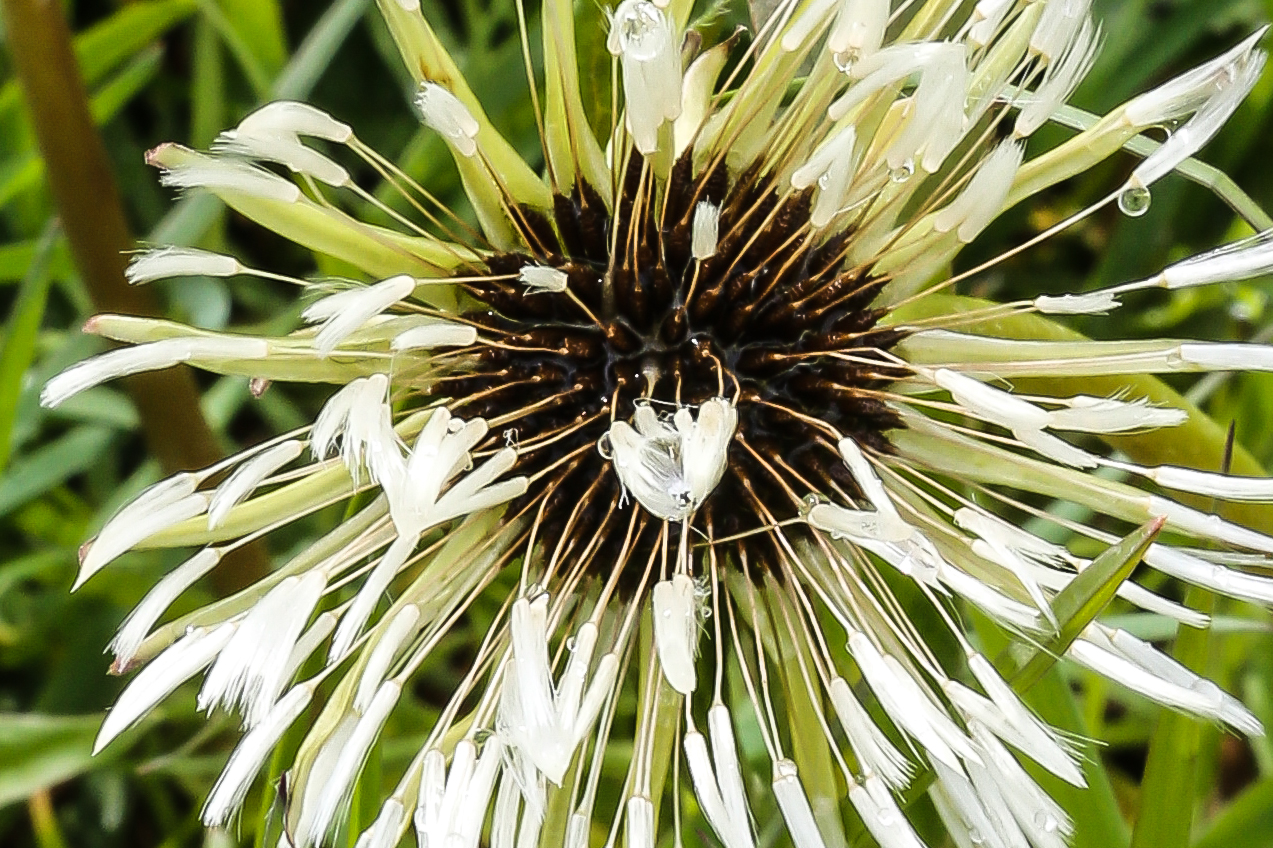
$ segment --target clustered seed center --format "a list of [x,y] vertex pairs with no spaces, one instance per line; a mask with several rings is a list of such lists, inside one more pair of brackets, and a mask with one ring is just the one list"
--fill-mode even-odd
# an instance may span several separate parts
[[[591,187],[579,183],[571,196],[557,195],[551,220],[527,208],[516,210],[530,252],[498,254],[486,262],[492,279],[464,285],[485,306],[464,316],[499,344],[482,346],[462,371],[444,379],[441,389],[457,414],[512,424],[520,443],[519,471],[535,478],[525,504],[548,497],[542,520],[570,537],[589,538],[608,520],[628,520],[621,485],[596,445],[615,419],[628,419],[643,402],[667,413],[723,395],[736,403],[740,419],[725,478],[697,516],[719,537],[740,532],[764,510],[781,517],[793,514],[792,493],[856,489],[835,454],[834,433],[853,437],[866,448],[888,452],[887,432],[902,423],[877,393],[901,374],[884,354],[901,338],[899,331],[878,325],[885,311],[871,306],[885,282],[862,268],[845,268],[852,230],[825,234],[810,226],[811,190],[781,192],[771,176],[754,170],[731,178],[720,164],[694,177],[691,157],[680,158],[667,181],[657,186],[647,162],[634,153],[618,189],[615,215]],[[719,237],[714,254],[703,260],[692,255],[693,217],[700,202],[719,208]],[[517,277],[528,267],[551,267],[566,276],[565,292],[531,292]]]

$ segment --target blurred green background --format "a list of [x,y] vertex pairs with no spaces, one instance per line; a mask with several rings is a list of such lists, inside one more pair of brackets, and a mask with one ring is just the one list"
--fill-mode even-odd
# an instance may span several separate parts
[[[103,711],[122,688],[102,651],[125,614],[174,558],[137,552],[71,596],[77,549],[118,506],[162,474],[140,434],[138,412],[118,385],[92,389],[53,412],[38,408],[37,392],[48,376],[103,347],[78,329],[93,310],[93,285],[79,275],[60,230],[26,107],[7,50],[0,54],[0,381],[0,843],[4,848],[263,844],[266,836],[251,814],[230,834],[204,834],[196,812],[237,736],[230,720],[195,716],[190,686],[96,759],[88,753]],[[411,84],[370,0],[71,0],[65,5],[79,65],[132,232],[143,242],[192,244],[237,253],[259,266],[304,275],[333,270],[303,250],[242,221],[206,198],[175,199],[143,162],[143,151],[167,140],[202,146],[261,102],[279,96],[307,99],[353,125],[361,137],[443,198],[463,208],[445,147],[420,127],[408,105]],[[1180,751],[1181,767],[1197,768],[1194,797],[1156,797],[1141,790],[1147,747],[1158,716],[1142,702],[1068,670],[1074,725],[1102,743],[1110,791],[1127,825],[1178,806],[1195,814],[1175,844],[1223,848],[1273,846],[1273,744],[1205,730],[1196,762]],[[1156,186],[1149,214],[1129,220],[1112,208],[972,283],[969,293],[1006,298],[1072,291],[1135,278],[1200,249],[1249,233],[1222,202],[1178,177]],[[1273,0],[1095,0],[1106,48],[1074,103],[1098,112],[1228,46],[1273,17]],[[531,158],[538,151],[511,0],[426,1],[424,9],[463,67],[496,122]],[[1273,335],[1270,280],[1163,295],[1112,319],[1084,319],[1079,328],[1095,336],[1168,336],[1243,339]],[[163,315],[204,327],[286,331],[297,323],[295,290],[257,280],[189,279],[150,287]],[[311,421],[323,392],[280,386],[254,400],[244,380],[196,377],[218,455]],[[1264,610],[1221,606],[1208,660],[1210,673],[1273,727],[1273,644]],[[1228,172],[1265,210],[1273,209],[1273,72],[1269,72],[1202,159]],[[1131,157],[1119,157],[1006,216],[959,260],[967,265],[1027,238],[1109,191],[1129,169]],[[1273,374],[1231,377],[1208,385],[1207,409],[1221,423],[1236,422],[1237,439],[1268,467],[1273,466]],[[1142,635],[1169,639],[1173,631],[1160,619],[1113,610]],[[272,554],[283,554],[308,531],[301,525],[269,539]],[[181,599],[178,612],[197,606],[218,589],[210,586]],[[184,450],[192,434],[172,426],[165,437]],[[101,186],[77,186],[87,203],[101,202]],[[1068,132],[1048,129],[1036,143],[1053,145]],[[244,557],[232,582],[260,565]],[[1127,834],[1115,828],[1106,845],[1126,844]],[[269,809],[269,789],[247,809]],[[6,46],[25,35],[8,30]]]

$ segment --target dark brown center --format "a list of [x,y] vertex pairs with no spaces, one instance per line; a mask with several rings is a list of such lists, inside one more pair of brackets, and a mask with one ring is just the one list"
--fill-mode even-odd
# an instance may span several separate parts
[[[724,479],[693,520],[697,530],[721,538],[794,514],[799,496],[812,491],[856,490],[833,448],[837,431],[876,451],[890,451],[886,433],[902,424],[877,393],[904,373],[883,354],[901,339],[899,331],[877,326],[885,310],[870,307],[885,282],[863,269],[844,268],[851,230],[827,236],[809,230],[811,191],[779,195],[770,176],[750,171],[730,180],[722,164],[695,177],[688,154],[677,163],[665,185],[657,189],[644,160],[634,154],[621,186],[613,219],[595,190],[580,184],[570,197],[557,196],[552,221],[522,208],[516,212],[528,252],[495,255],[486,264],[493,279],[465,286],[486,307],[466,314],[495,345],[487,345],[437,387],[457,415],[496,422],[492,439],[516,440],[520,448],[518,474],[538,475],[520,508],[541,514],[546,537],[586,551],[594,537],[605,543],[595,554],[598,565],[611,568],[627,534],[632,507],[609,463],[596,446],[614,419],[628,419],[639,401],[667,412],[719,396],[736,399],[740,421]],[[719,238],[714,257],[696,261],[691,250],[695,206],[704,200],[720,207]],[[567,274],[569,291],[532,293],[515,277],[527,265],[549,266]],[[644,520],[627,553],[643,567],[658,522]]]

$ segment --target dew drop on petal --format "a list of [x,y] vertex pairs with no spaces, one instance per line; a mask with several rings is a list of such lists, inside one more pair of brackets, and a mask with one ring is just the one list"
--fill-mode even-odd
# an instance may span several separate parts
[[896,184],[904,183],[912,177],[914,173],[914,165],[911,160],[907,160],[903,164],[896,168],[890,169],[889,176],[890,181]]
[[1148,211],[1151,203],[1151,194],[1147,188],[1137,187],[1124,189],[1118,196],[1118,207],[1126,215],[1132,217],[1140,217]]
[[1044,811],[1037,811],[1033,817],[1035,825],[1044,832],[1049,833],[1055,833],[1059,828],[1059,822],[1056,817]]
[[807,518],[814,508],[820,504],[821,500],[817,494],[810,493],[803,498],[800,510],[800,517]]

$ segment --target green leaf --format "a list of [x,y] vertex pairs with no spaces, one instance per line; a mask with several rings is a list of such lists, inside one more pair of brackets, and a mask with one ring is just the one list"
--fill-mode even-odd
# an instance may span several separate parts
[[48,267],[53,247],[60,237],[60,229],[55,222],[50,222],[45,228],[17,297],[0,346],[0,472],[7,466],[11,448],[11,439],[24,377],[32,361],[52,277]]
[[293,54],[291,60],[274,81],[273,96],[279,99],[302,99],[310,92],[320,76],[331,64],[332,59],[343,44],[355,24],[360,21],[372,0],[339,0],[328,8]]
[[53,787],[87,770],[92,763],[91,746],[101,721],[99,715],[77,716],[58,716],[34,714],[0,714],[0,807],[22,800],[37,792]]
[[54,441],[18,460],[0,482],[0,516],[4,516],[59,485],[71,477],[93,467],[107,448],[113,436],[113,430],[102,426],[86,425],[72,430]]
[[[1088,738],[1072,695],[1055,671],[1056,661],[1089,623],[1105,608],[1161,530],[1165,519],[1155,519],[1108,548],[1055,597],[1052,608],[1059,625],[1057,634],[1034,649],[1020,643],[1009,643],[1003,633],[979,616],[973,616],[988,651],[1002,648],[997,665],[1015,690],[1044,720],[1077,739]],[[1031,765],[1030,771],[1076,821],[1076,846],[1111,848],[1126,841],[1110,784],[1095,753],[1090,753],[1083,763],[1088,789],[1077,789]],[[905,796],[907,804],[914,803],[933,778],[927,770],[915,780]],[[1013,649],[1023,649],[1023,657],[1014,661]]]
[[75,37],[74,48],[86,85],[91,87],[102,79],[113,69],[149,45],[158,37],[193,13],[196,8],[195,0],[155,0],[148,2],[142,1],[126,5],[110,17]]
[[142,51],[122,68],[118,73],[97,89],[90,99],[90,109],[95,122],[100,125],[105,125],[153,79],[160,68],[164,51],[158,44]]
[[1059,626],[1057,633],[1037,648],[1027,648],[1026,658],[1017,661],[1015,673],[1004,674],[1017,692],[1024,692],[1040,680],[1085,628],[1094,620],[1113,598],[1118,588],[1130,575],[1165,523],[1165,517],[1147,523],[1107,549],[1073,579],[1053,600],[1052,609]]
[[1273,778],[1267,777],[1249,788],[1228,805],[1199,839],[1193,843],[1193,848],[1266,848],[1269,843],[1269,834],[1273,832]]
[[[110,71],[152,43],[156,38],[195,11],[195,0],[142,0],[127,5],[119,11],[75,37],[74,49],[85,84],[90,87],[101,81]],[[10,79],[0,89],[0,122],[8,121],[20,106],[21,94],[16,80]]]
[[202,18],[212,26],[235,59],[251,86],[257,98],[264,99],[268,97],[270,86],[270,74],[241,32],[233,26],[215,0],[198,0]]
[[7,561],[0,571],[0,598],[28,581],[41,580],[46,582],[59,578],[64,578],[67,555],[63,550],[48,549]]
[[219,0],[219,5],[227,23],[238,34],[244,45],[251,53],[263,71],[272,78],[282,69],[288,57],[280,3],[276,0]]
[[[1141,805],[1132,836],[1131,848],[1183,848],[1189,844],[1195,806],[1195,781],[1202,752],[1202,723],[1196,718],[1162,710],[1150,743],[1147,761],[1141,788]],[[1211,634],[1209,629],[1183,628],[1177,637],[1174,655],[1177,661],[1204,676]],[[1188,593],[1189,606],[1209,614],[1214,606],[1214,595],[1194,586]]]
[[[33,238],[0,245],[0,284],[12,282],[19,283],[25,280],[29,268],[34,261],[40,246],[40,238]],[[72,272],[72,267],[67,249],[64,243],[59,241],[54,246],[47,260],[49,273],[54,279],[63,278]]]
[[211,25],[206,21],[200,20],[195,27],[190,91],[191,111],[190,138],[197,147],[209,147],[226,122],[226,82],[222,48]]
[[[160,67],[162,58],[162,48],[156,48],[144,51],[129,63],[115,76],[97,90],[90,98],[90,111],[96,124],[102,126],[106,124],[153,79]],[[43,161],[35,150],[31,150],[14,156],[6,163],[0,177],[0,206],[6,205],[16,196],[35,187],[40,181],[44,172]]]
[[33,150],[13,156],[0,170],[0,207],[7,206],[13,198],[39,183],[43,170],[43,162]]

